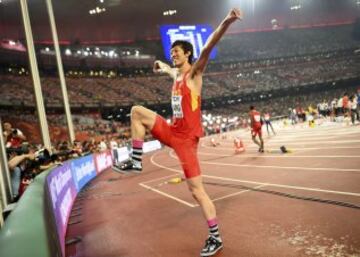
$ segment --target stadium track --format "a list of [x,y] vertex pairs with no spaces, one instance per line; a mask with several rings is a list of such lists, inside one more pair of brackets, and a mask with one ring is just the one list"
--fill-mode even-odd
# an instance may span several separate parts
[[[229,133],[226,139],[219,139],[220,145],[216,147],[210,146],[209,138],[202,138],[199,147],[199,157],[206,189],[216,205],[225,247],[217,256],[226,257],[248,256],[246,257],[318,256],[331,257],[360,256],[360,126],[346,126],[326,122],[314,128],[299,125],[294,127],[278,128],[278,135],[265,138],[266,153],[261,154],[250,140],[250,132],[243,130]],[[106,257],[177,257],[198,256],[207,234],[206,224],[203,220],[200,209],[189,193],[185,182],[173,184],[168,182],[173,178],[182,176],[181,168],[176,157],[171,149],[166,148],[144,156],[144,171],[140,174],[120,174],[109,169],[94,180],[81,192],[75,202],[70,223],[76,222],[68,227],[67,239],[80,236],[83,241],[67,246],[67,256]],[[235,155],[232,141],[234,136],[241,136],[245,144],[246,152]],[[294,152],[284,155],[278,150],[283,144]]]

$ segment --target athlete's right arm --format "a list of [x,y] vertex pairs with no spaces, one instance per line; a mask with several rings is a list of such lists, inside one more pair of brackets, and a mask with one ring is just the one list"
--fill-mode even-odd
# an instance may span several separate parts
[[161,61],[157,60],[154,62],[153,69],[154,73],[165,73],[169,75],[170,77],[175,78],[176,72],[174,68],[172,68],[167,64]]

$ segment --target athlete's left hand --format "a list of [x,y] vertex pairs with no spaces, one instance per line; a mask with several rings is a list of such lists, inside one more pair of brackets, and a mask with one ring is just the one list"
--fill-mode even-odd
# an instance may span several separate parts
[[226,18],[226,20],[227,20],[232,23],[233,22],[239,19],[240,20],[244,19],[243,18],[243,13],[240,9],[236,8],[233,8],[229,13]]

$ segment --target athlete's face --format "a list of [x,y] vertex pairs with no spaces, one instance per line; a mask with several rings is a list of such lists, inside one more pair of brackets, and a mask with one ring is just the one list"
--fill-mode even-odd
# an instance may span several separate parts
[[188,61],[188,56],[189,58],[190,53],[186,53],[186,55],[184,51],[181,47],[182,46],[174,46],[171,50],[170,55],[171,53],[171,58],[174,66],[176,67],[180,67],[185,63]]

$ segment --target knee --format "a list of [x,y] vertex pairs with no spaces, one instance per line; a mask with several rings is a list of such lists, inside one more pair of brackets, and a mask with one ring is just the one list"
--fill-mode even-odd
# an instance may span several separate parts
[[143,107],[141,106],[133,106],[131,109],[131,118],[132,120],[136,120],[140,119],[141,115],[142,111],[141,113]]

